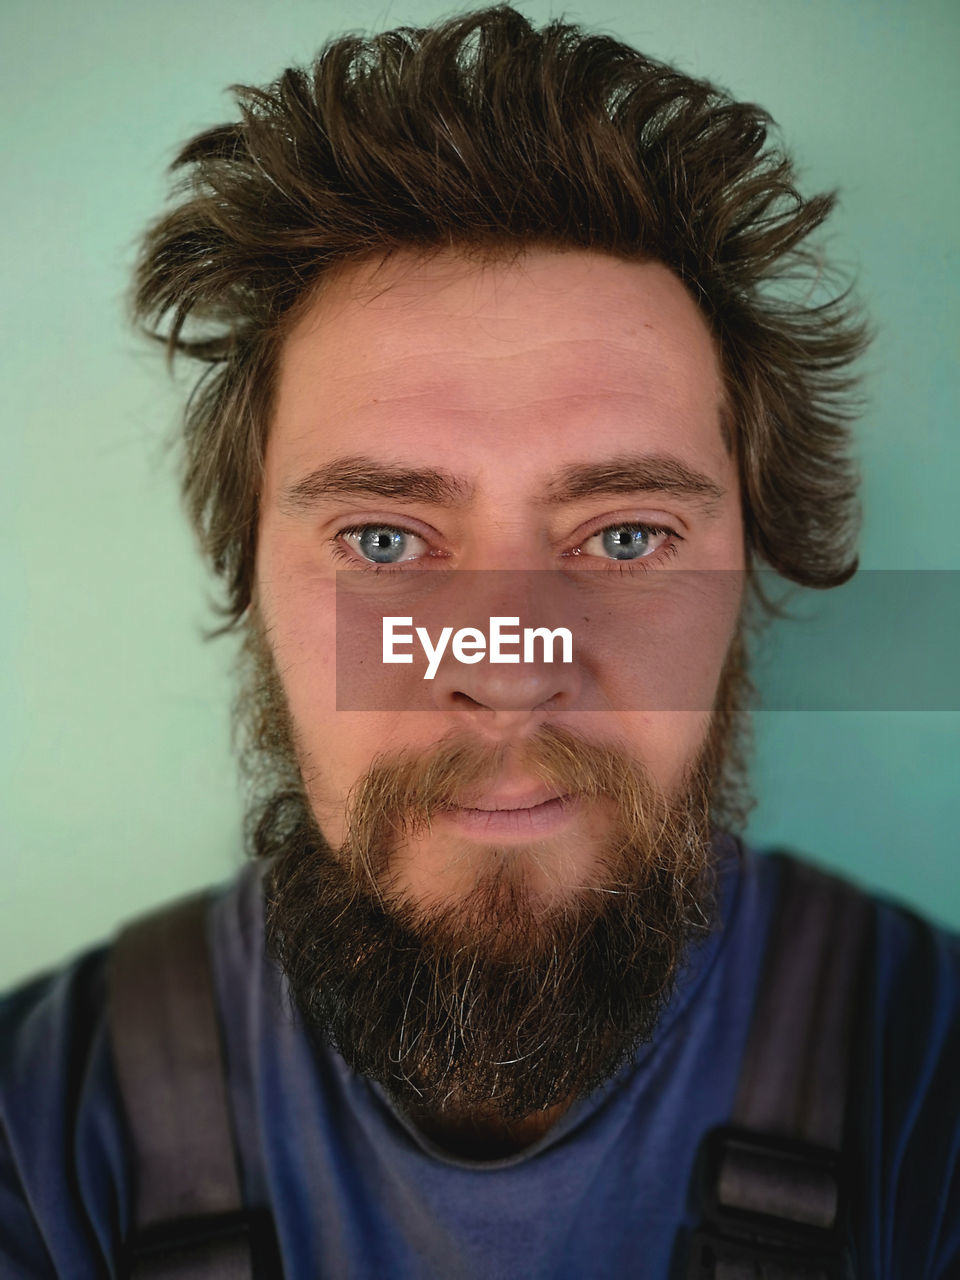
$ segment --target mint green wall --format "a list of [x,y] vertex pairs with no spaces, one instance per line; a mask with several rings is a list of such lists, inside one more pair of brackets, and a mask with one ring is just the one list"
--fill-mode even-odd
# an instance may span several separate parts
[[[343,29],[430,21],[453,10],[420,0],[386,4],[266,0],[82,0],[4,0],[0,13],[2,172],[3,462],[0,501],[0,815],[0,983],[63,958],[139,909],[228,873],[240,863],[238,790],[227,745],[228,643],[201,644],[207,583],[180,515],[165,440],[180,403],[159,362],[124,329],[122,299],[137,234],[164,197],[163,169],[178,141],[227,115],[229,82],[266,80]],[[862,548],[865,567],[958,569],[957,277],[960,9],[955,0],[610,0],[564,11],[768,106],[802,161],[809,186],[842,186],[844,207],[834,223],[832,252],[856,269],[879,332],[869,365],[870,408],[862,426],[866,520]],[[788,841],[960,927],[955,812],[960,717],[955,713],[766,713],[758,720],[754,838]],[[558,12],[540,2],[518,6],[537,22]]]

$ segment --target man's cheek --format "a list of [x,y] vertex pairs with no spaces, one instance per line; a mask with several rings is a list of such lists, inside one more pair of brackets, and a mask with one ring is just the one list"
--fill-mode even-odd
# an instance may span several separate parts
[[336,718],[336,666],[334,625],[321,609],[299,606],[292,600],[290,607],[276,612],[271,622],[270,637],[275,661],[294,720],[304,729],[309,724],[321,724],[326,730]]
[[357,718],[340,712],[326,718],[319,714],[309,717],[297,730],[301,770],[312,812],[325,838],[334,846],[339,846],[345,839],[351,793],[366,774],[379,749],[377,736],[371,736],[369,723],[357,724]]
[[651,712],[637,712],[621,717],[621,730],[632,745],[636,758],[645,768],[653,784],[668,794],[680,786],[686,770],[696,757],[705,741],[710,721],[710,713],[699,711],[655,711]]

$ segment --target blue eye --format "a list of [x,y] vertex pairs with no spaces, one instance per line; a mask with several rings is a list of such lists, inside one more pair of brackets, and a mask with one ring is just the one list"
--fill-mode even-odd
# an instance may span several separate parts
[[625,523],[607,527],[588,538],[583,545],[583,549],[587,554],[600,555],[617,560],[633,560],[648,557],[655,553],[671,535],[672,531],[636,523]]
[[363,558],[374,564],[393,564],[414,558],[422,553],[426,546],[422,538],[398,527],[385,525],[366,525],[354,528],[342,530],[339,536],[352,545]]

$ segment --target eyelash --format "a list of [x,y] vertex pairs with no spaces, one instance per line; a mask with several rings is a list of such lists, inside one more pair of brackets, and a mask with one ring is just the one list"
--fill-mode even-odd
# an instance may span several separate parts
[[[653,566],[679,554],[679,544],[685,540],[670,527],[637,521],[619,521],[593,530],[583,542],[608,530],[626,526],[641,529],[650,534],[667,534],[671,540],[660,547],[652,555],[631,560],[609,560],[609,564],[622,572],[647,571]],[[370,523],[343,527],[329,540],[333,558],[357,566],[363,571],[378,573],[393,573],[416,566],[416,562],[402,562],[395,564],[377,564],[367,561],[349,551],[341,540],[345,535],[358,534],[371,527],[383,527],[420,538],[421,534],[403,525]],[[579,548],[565,554],[565,558],[575,558],[580,553]]]

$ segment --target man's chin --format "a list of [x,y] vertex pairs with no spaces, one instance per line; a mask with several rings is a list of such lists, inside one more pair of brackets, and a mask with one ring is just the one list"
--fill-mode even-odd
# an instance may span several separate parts
[[488,958],[517,963],[536,961],[546,949],[557,945],[558,920],[568,932],[575,921],[581,923],[597,911],[602,895],[578,883],[569,883],[558,873],[556,850],[547,848],[490,846],[479,849],[473,847],[458,868],[454,883],[447,883],[440,892],[435,884],[425,888],[392,876],[382,898],[385,911],[413,935],[441,949],[471,951]]

